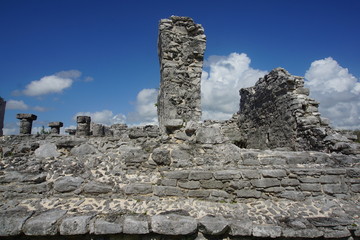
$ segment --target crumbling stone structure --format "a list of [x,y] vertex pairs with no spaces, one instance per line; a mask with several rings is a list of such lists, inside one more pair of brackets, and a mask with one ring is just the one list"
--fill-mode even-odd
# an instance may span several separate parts
[[68,133],[70,135],[75,135],[76,133],[76,129],[65,129],[65,133]]
[[79,136],[89,136],[91,132],[90,133],[90,129],[91,117],[89,116],[77,116],[77,124],[76,135]]
[[161,132],[166,132],[165,126],[169,120],[193,121],[198,122],[201,118],[201,77],[204,53],[206,45],[206,38],[204,34],[204,30],[202,26],[195,23],[190,17],[181,17],[173,16],[168,19],[161,19],[159,26],[158,51],[160,62],[161,79],[157,107],[158,111],[159,125]]
[[52,129],[50,129],[50,133],[55,134],[60,134],[60,128],[63,127],[63,123],[61,122],[51,122],[47,125]]
[[2,98],[0,96],[0,136],[3,136],[4,118],[5,114],[6,101]]
[[319,103],[309,97],[309,89],[304,88],[304,78],[290,75],[285,69],[278,68],[273,70],[258,81],[253,87],[242,89],[239,91],[241,96],[239,118],[238,122],[242,138],[243,145],[249,148],[267,149],[282,148],[287,148],[292,150],[339,151],[356,153],[360,153],[359,146],[335,131],[329,125],[329,121],[321,116],[318,110]]
[[16,118],[20,120],[20,134],[31,134],[32,128],[32,122],[37,119],[37,116],[33,114],[29,114],[21,113],[16,115]]

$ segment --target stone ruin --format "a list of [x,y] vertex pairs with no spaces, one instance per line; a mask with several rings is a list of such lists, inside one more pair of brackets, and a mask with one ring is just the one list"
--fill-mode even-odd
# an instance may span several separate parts
[[[241,89],[240,111],[227,121],[200,121],[200,77],[205,39],[202,28],[189,18],[181,17],[172,17],[159,23],[159,54],[161,66],[161,84],[158,102],[160,127],[152,125],[128,128],[125,124],[116,124],[110,127],[92,123],[89,116],[79,116],[77,129],[66,130],[70,135],[49,134],[45,135],[31,135],[28,128],[37,116],[22,114],[17,115],[24,125],[24,134],[0,137],[0,237],[5,240],[16,239],[125,239],[250,239],[340,239],[353,240],[360,239],[360,158],[359,145],[352,141],[351,137],[342,135],[330,127],[326,119],[321,117],[317,108],[319,103],[308,97],[309,93],[301,77],[291,76],[285,69],[275,69],[258,81],[254,87]],[[60,122],[55,122],[54,128],[60,127]],[[190,98],[197,101],[189,104]],[[175,45],[171,51],[169,45]]]

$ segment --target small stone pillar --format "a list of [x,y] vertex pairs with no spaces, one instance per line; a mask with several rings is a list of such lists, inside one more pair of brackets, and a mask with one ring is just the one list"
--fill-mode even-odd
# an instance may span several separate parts
[[63,123],[61,122],[51,122],[47,125],[52,129],[50,130],[51,134],[59,134],[60,132],[60,128],[63,127]]
[[64,131],[70,135],[75,135],[76,133],[76,129],[64,129],[66,130]]
[[6,101],[4,101],[4,99],[0,97],[0,136],[3,136],[3,131],[4,121],[5,109],[6,105]]
[[33,114],[29,114],[21,113],[19,114],[17,114],[16,117],[18,119],[20,119],[20,134],[31,134],[32,126],[32,122],[37,119],[37,116]]
[[90,134],[90,129],[91,117],[89,116],[77,116],[77,124],[76,135],[79,136],[89,136]]
[[105,135],[104,126],[105,125],[99,124],[93,124],[92,127],[92,135],[98,137],[103,137]]

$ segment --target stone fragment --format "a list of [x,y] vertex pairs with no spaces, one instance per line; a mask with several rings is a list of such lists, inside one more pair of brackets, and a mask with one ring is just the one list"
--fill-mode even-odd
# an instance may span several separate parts
[[223,184],[221,181],[211,180],[201,180],[200,183],[201,183],[201,187],[207,189],[222,189],[224,185]]
[[319,184],[301,184],[300,187],[301,190],[304,191],[316,192],[320,192],[322,189],[321,190],[321,185]]
[[81,184],[82,184],[84,180],[80,177],[65,176],[57,179],[54,183],[54,189],[58,192],[68,192],[73,191],[79,188]]
[[147,220],[146,216],[126,216],[124,217],[123,226],[123,233],[128,234],[147,234],[150,232],[148,220]]
[[199,128],[196,132],[196,140],[198,143],[207,144],[212,144],[223,143],[225,140],[223,136],[220,131],[220,126],[213,126],[211,127],[205,127]]
[[123,229],[121,224],[114,222],[110,222],[103,219],[96,219],[94,223],[91,225],[90,229],[90,233],[97,235],[101,235],[116,234],[122,233]]
[[172,133],[175,130],[182,128],[184,124],[184,121],[181,119],[170,119],[164,122],[166,123],[164,124],[165,128],[168,133]]
[[96,152],[96,150],[92,145],[85,143],[79,146],[72,148],[70,152],[71,152],[72,155],[80,157],[88,154],[92,154]]
[[32,126],[32,122],[37,119],[37,116],[33,114],[29,114],[21,113],[16,115],[16,118],[20,120],[20,134],[31,134]]
[[232,220],[230,224],[230,228],[229,235],[232,236],[245,236],[247,237],[252,235],[253,228],[253,224],[251,221],[243,220]]
[[67,211],[63,210],[54,209],[39,214],[39,215],[34,216],[27,220],[23,227],[23,231],[25,235],[36,236],[49,236],[56,235],[58,232],[58,226],[56,223],[65,215]]
[[155,148],[151,156],[154,162],[158,164],[156,165],[169,165],[171,164],[170,151],[170,150],[162,148]]
[[199,220],[199,228],[200,232],[201,232],[208,235],[221,235],[225,233],[228,230],[229,224],[228,220],[221,216],[218,216],[206,215]]
[[18,210],[12,210],[4,211],[0,212],[0,236],[6,237],[11,236],[16,236],[21,234],[22,230],[22,228],[26,220],[30,218],[33,213],[34,212],[30,212],[20,209],[16,209]]
[[57,148],[55,144],[53,143],[46,143],[41,145],[40,146],[40,147],[35,150],[35,156],[39,158],[48,158],[55,157],[55,158],[60,156],[60,154],[57,150]]
[[51,128],[50,131],[52,134],[59,134],[60,132],[60,128],[63,127],[63,123],[61,122],[49,122],[48,125]]
[[169,214],[165,215],[156,215],[152,217],[151,218],[151,222],[152,230],[154,233],[166,235],[189,235],[195,233],[197,230],[197,221],[193,218],[189,216],[185,216],[174,214]]
[[85,184],[83,190],[85,193],[100,194],[108,193],[112,191],[112,187],[107,184],[104,183],[91,181],[91,182]]
[[152,193],[153,189],[152,185],[148,183],[135,183],[133,184],[129,184],[125,186],[124,191],[127,194],[147,194]]
[[258,237],[264,237],[277,238],[281,236],[282,230],[280,226],[268,225],[253,225],[253,233],[252,231],[253,236]]
[[62,220],[60,227],[60,234],[63,235],[81,235],[85,234],[89,232],[89,222],[92,217],[93,216],[71,216],[73,217],[68,217]]

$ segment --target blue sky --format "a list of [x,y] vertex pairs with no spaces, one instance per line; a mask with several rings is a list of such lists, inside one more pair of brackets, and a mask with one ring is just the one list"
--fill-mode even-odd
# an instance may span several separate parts
[[330,119],[334,126],[345,128],[360,128],[360,44],[360,1],[308,0],[272,0],[174,1],[52,0],[0,0],[0,94],[8,103],[5,115],[5,135],[18,133],[16,114],[20,112],[37,114],[38,119],[34,124],[35,130],[51,121],[62,121],[66,127],[75,126],[74,116],[78,114],[90,114],[94,121],[106,124],[125,122],[130,125],[156,122],[155,101],[160,78],[157,51],[158,20],[175,15],[192,17],[195,22],[203,25],[207,39],[206,59],[203,76],[203,104],[204,118],[225,119],[238,110],[238,88],[252,86],[259,77],[277,67],[283,67],[292,74],[306,77],[312,96],[321,103],[321,114]]

